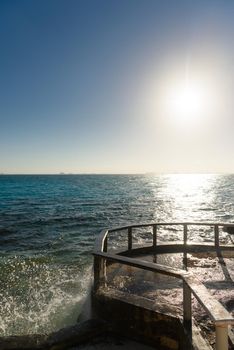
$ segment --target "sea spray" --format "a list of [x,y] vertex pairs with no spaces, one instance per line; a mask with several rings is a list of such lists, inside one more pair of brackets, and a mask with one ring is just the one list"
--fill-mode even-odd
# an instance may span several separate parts
[[91,277],[91,266],[63,265],[65,266],[53,264],[46,258],[33,258],[13,257],[6,259],[2,259],[1,264],[0,313],[0,335],[13,335],[43,333],[47,333],[76,322],[78,316],[81,311],[81,306],[86,295]]

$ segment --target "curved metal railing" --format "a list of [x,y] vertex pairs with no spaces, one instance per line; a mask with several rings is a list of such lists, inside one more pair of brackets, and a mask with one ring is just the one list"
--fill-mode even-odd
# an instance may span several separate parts
[[[192,339],[192,308],[191,297],[194,296],[202,307],[208,314],[215,326],[216,332],[216,350],[228,350],[228,326],[234,325],[234,319],[226,309],[212,296],[204,285],[190,272],[183,270],[167,267],[166,266],[112,253],[108,254],[108,235],[113,232],[126,231],[128,240],[126,252],[130,253],[134,250],[132,244],[132,233],[133,229],[151,227],[153,236],[151,249],[157,250],[157,230],[159,226],[183,226],[183,244],[180,246],[186,255],[187,249],[188,231],[191,226],[209,226],[213,229],[214,235],[214,244],[205,247],[207,251],[217,249],[224,249],[226,246],[220,245],[219,232],[221,227],[227,230],[234,230],[234,224],[230,223],[186,222],[175,222],[171,223],[161,222],[157,223],[131,225],[102,231],[96,241],[94,253],[94,292],[98,291],[100,287],[105,287],[107,283],[106,272],[106,267],[108,262],[115,262],[153,272],[175,277],[183,281],[183,323],[185,328]],[[228,249],[234,249],[234,245],[228,247]],[[177,246],[174,243],[169,246]],[[190,248],[194,246],[191,243]]]
[[[183,226],[183,246],[185,247],[188,241],[188,234],[190,226],[207,226],[213,228],[214,236],[214,245],[207,246],[207,251],[209,247],[221,248],[226,246],[224,245],[220,245],[220,237],[219,239],[220,227],[225,229],[229,228],[233,229],[234,234],[234,223],[222,223],[200,222],[175,222],[171,223],[165,222],[157,222],[159,223],[154,223],[130,225],[125,226],[116,228],[103,230],[96,240],[95,247],[95,251],[107,252],[108,248],[108,239],[109,233],[117,232],[122,231],[127,231],[128,235],[128,246],[127,248],[129,251],[132,250],[132,235],[133,229],[142,228],[148,228],[148,227],[152,228],[153,234],[152,247],[156,248],[157,244],[157,230],[159,226]],[[175,246],[175,242],[170,245]],[[193,244],[190,244],[191,248]],[[201,246],[205,244],[200,244]]]

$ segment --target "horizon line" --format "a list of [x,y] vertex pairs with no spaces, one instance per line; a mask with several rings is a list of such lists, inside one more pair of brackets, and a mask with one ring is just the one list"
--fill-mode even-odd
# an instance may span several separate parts
[[119,173],[92,172],[70,173],[71,172],[64,173],[66,172],[48,173],[6,173],[2,172],[1,171],[0,176],[48,176],[56,176],[87,175],[233,175],[234,173],[234,172],[158,172],[154,171],[156,172],[122,172],[124,173],[119,172]]

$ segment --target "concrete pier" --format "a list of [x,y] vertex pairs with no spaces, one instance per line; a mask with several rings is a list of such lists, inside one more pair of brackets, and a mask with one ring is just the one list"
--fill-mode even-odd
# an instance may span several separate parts
[[[228,350],[232,340],[229,333],[234,324],[234,320],[231,314],[210,292],[206,286],[208,282],[203,275],[199,276],[192,264],[207,258],[213,269],[217,262],[222,267],[225,278],[228,274],[224,267],[224,258],[232,258],[234,254],[234,245],[223,245],[220,239],[220,230],[224,224],[210,223],[187,223],[158,223],[128,226],[111,230],[103,230],[97,240],[94,255],[94,273],[93,306],[97,316],[107,321],[117,333],[125,335],[164,350],[175,349],[205,349]],[[189,229],[195,225],[205,226],[213,228],[214,239],[213,244],[201,243],[188,243]],[[184,234],[182,242],[167,242],[159,245],[158,230],[160,226],[169,227],[167,226],[182,226]],[[116,252],[109,250],[108,235],[113,233],[117,236],[126,232],[127,242],[127,249]],[[134,247],[133,241],[135,231],[146,227],[152,230],[152,244],[142,244]],[[169,255],[174,258],[180,256],[180,266],[158,263],[162,257]],[[205,312],[215,330],[211,336],[212,326],[208,332],[204,332],[205,324],[199,316]],[[233,292],[233,282],[231,277],[225,282]],[[209,266],[205,261],[204,266]],[[227,226],[234,226],[232,223]]]

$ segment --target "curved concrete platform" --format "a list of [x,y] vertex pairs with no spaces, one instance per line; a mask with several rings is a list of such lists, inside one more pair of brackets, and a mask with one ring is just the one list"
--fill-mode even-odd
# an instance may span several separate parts
[[[137,336],[142,340],[155,346],[160,349],[207,349],[228,350],[234,348],[232,335],[234,299],[234,269],[233,264],[234,248],[233,244],[223,245],[219,230],[227,226],[232,228],[234,224],[200,223],[154,223],[152,224],[137,225],[103,231],[97,240],[96,249],[94,253],[94,286],[93,301],[97,314],[108,322],[113,324],[120,334],[130,334],[133,338]],[[213,243],[188,243],[188,230],[190,225],[210,226],[214,234]],[[179,225],[183,227],[183,242],[164,242],[159,244],[157,234],[158,226],[170,226]],[[117,235],[125,233],[127,238],[127,249],[118,251],[108,250],[108,233]],[[147,243],[140,246],[133,245],[133,232],[143,227],[152,228],[152,244]]]

